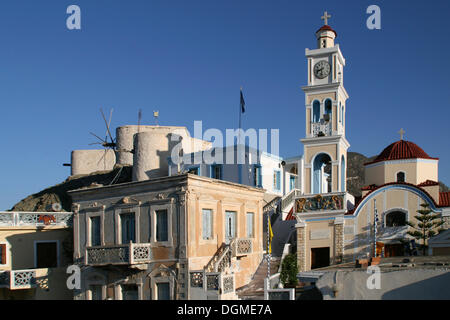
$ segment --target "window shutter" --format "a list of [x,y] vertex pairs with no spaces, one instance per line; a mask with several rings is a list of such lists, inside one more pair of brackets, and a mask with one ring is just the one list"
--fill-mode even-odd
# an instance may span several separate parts
[[202,215],[202,229],[203,239],[207,239],[207,214],[206,210],[203,210]]
[[211,225],[211,210],[208,210],[207,213],[207,235],[208,239],[210,239],[212,234]]
[[131,215],[130,216],[130,229],[131,227],[130,233],[131,237],[130,237],[132,242],[134,243],[138,242],[136,241],[135,224],[135,215],[133,214]]
[[235,231],[236,225],[236,214],[237,213],[233,212],[231,214],[231,232],[232,238],[235,238],[236,236],[236,229]]
[[5,264],[7,263],[6,258],[6,244],[0,244],[0,264]]

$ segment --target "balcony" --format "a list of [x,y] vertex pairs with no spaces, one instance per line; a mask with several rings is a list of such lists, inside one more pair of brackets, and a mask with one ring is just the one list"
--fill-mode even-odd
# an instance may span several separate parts
[[149,263],[151,262],[153,257],[150,243],[129,243],[129,244],[88,247],[86,249],[85,260],[85,264],[92,266],[115,265],[131,265]]
[[47,281],[48,277],[49,269],[47,268],[43,268],[39,269],[13,270],[4,271],[0,271],[0,288],[7,288],[11,290],[37,288],[35,287],[42,286]]
[[48,226],[71,227],[72,225],[73,213],[69,212],[6,212],[2,211],[0,214],[0,227],[44,227]]
[[301,214],[317,213],[332,212],[342,212],[346,211],[348,206],[347,202],[351,201],[351,197],[348,193],[344,192],[335,192],[337,193],[317,194],[296,196],[295,201],[294,213]]

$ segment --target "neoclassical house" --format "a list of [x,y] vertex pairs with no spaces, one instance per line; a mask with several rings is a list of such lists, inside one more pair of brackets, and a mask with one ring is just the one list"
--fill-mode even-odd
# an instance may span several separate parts
[[75,293],[75,299],[115,299],[119,300],[134,299],[236,299],[235,289],[248,283],[262,260],[263,255],[262,232],[262,213],[264,190],[188,173],[108,186],[98,186],[69,192],[74,201],[74,260],[81,268],[81,278],[82,288]]

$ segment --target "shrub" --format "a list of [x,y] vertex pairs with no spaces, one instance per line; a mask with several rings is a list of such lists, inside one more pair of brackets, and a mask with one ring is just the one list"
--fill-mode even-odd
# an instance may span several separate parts
[[297,276],[298,272],[297,259],[296,254],[289,254],[283,259],[282,264],[282,268],[281,272],[280,277],[281,280],[284,285],[289,285],[293,286],[297,285],[298,281]]

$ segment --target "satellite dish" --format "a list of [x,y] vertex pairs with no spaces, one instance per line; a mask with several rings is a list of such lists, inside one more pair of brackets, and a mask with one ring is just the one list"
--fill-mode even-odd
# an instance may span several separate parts
[[52,209],[54,212],[58,212],[62,210],[62,207],[60,203],[53,203],[52,205]]

